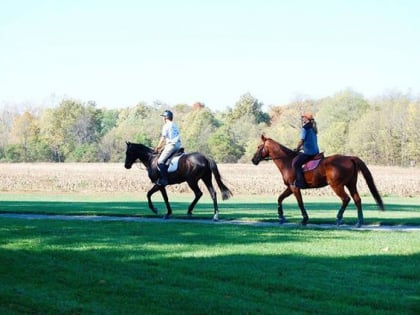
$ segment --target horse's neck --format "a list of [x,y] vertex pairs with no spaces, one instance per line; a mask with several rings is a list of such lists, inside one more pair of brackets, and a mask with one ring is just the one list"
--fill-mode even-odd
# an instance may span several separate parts
[[296,155],[291,150],[284,146],[278,143],[276,143],[277,149],[273,150],[271,158],[272,158],[275,164],[284,176],[284,172],[286,172],[290,169],[292,168],[292,163],[293,159]]
[[157,163],[154,163],[156,159],[154,155],[153,154],[146,156],[140,159],[143,164],[144,164],[146,168],[152,168]]
[[148,167],[152,169],[155,168],[157,168],[157,165],[158,155],[152,154],[149,159],[148,163]]
[[277,149],[273,150],[272,149],[271,158],[275,160],[280,160],[287,164],[288,160],[289,161],[291,162],[296,155],[296,154],[293,153],[293,151],[282,145],[278,143],[275,143],[274,147]]
[[145,146],[140,146],[139,149],[138,158],[139,156],[140,161],[144,164],[146,168],[152,167],[153,162],[155,158],[155,156],[151,150]]

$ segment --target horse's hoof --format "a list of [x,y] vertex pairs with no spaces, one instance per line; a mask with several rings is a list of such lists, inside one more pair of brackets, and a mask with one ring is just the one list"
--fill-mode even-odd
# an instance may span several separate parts
[[188,212],[187,215],[187,216],[189,219],[192,218],[192,213]]
[[163,218],[165,220],[167,220],[171,218],[171,215],[166,214]]
[[153,213],[158,214],[158,209],[156,208],[151,208],[151,210]]
[[286,223],[286,220],[284,216],[280,216],[279,219],[279,224],[283,224]]
[[336,221],[336,225],[339,226],[343,224],[343,219],[337,219]]
[[215,222],[219,221],[219,219],[218,215],[214,215],[213,217],[213,221]]
[[304,218],[301,222],[301,225],[306,226],[307,224],[309,219],[308,218]]
[[358,228],[362,227],[363,223],[359,222],[357,222],[355,226],[357,228]]

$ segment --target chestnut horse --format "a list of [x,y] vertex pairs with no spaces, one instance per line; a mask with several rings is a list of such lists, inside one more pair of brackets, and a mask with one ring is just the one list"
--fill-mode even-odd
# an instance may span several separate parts
[[[203,194],[199,187],[198,182],[201,178],[207,188],[213,201],[214,211],[213,220],[217,221],[219,217],[218,204],[215,190],[212,183],[212,173],[221,191],[223,200],[230,198],[233,194],[222,181],[216,162],[200,153],[195,152],[181,156],[178,163],[178,169],[168,174],[169,185],[186,182],[193,191],[196,196],[188,208],[187,213],[190,217],[196,204]],[[157,161],[159,154],[154,152],[154,150],[142,144],[139,144],[127,142],[126,158],[125,163],[125,168],[129,170],[138,158],[147,169],[150,180],[155,183],[159,176],[159,172],[157,166]],[[155,192],[160,191],[163,197],[167,209],[167,213],[164,218],[166,219],[171,218],[172,210],[168,200],[167,192],[165,187],[155,184],[147,193],[148,204],[150,209],[157,214],[157,210],[152,204],[151,197]]]
[[[359,158],[355,156],[334,155],[323,158],[318,167],[312,170],[303,172],[308,188],[318,188],[330,185],[334,191],[342,201],[341,207],[337,213],[336,224],[339,225],[343,223],[343,214],[351,198],[346,194],[345,187],[349,190],[357,208],[357,213],[358,219],[356,225],[359,228],[363,223],[363,216],[361,200],[360,196],[357,190],[357,180],[359,171],[363,174],[369,189],[380,209],[384,211],[384,206],[380,195],[376,187],[371,173],[364,162]],[[282,175],[286,189],[278,196],[278,214],[280,223],[286,222],[283,212],[282,204],[283,200],[294,193],[303,217],[302,222],[303,225],[307,224],[309,218],[304,205],[300,189],[293,185],[295,178],[295,172],[292,163],[293,159],[297,156],[298,152],[292,150],[269,138],[262,135],[261,138],[262,142],[258,147],[252,159],[254,165],[265,159],[272,159]]]

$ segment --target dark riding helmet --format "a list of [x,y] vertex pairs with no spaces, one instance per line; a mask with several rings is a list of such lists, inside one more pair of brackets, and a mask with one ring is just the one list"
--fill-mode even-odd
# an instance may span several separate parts
[[159,116],[164,117],[170,120],[173,120],[173,113],[169,110],[165,110],[163,114],[162,114]]

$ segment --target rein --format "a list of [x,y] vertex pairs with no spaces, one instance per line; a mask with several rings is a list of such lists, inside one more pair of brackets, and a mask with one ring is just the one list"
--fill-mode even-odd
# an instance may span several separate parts
[[[269,156],[266,157],[261,159],[262,160],[268,161],[271,160],[279,160],[284,158],[281,156],[273,157],[273,158]],[[265,148],[265,143],[264,141],[264,146],[262,148],[260,152],[261,157],[263,155],[261,154],[265,151],[263,150],[267,150]]]
[[276,157],[272,158],[269,156],[263,159],[264,161],[277,160],[283,158],[281,157]]

